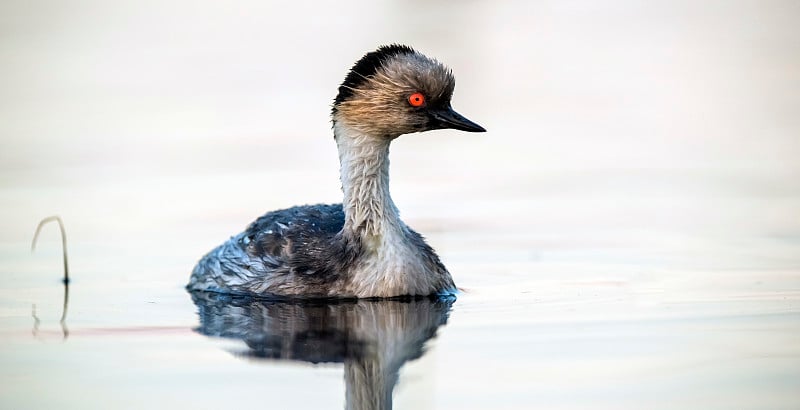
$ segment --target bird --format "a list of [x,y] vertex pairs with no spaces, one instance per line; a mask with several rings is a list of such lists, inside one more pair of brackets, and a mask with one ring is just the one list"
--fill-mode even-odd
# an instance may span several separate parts
[[389,191],[389,150],[391,142],[401,135],[440,129],[452,129],[470,132],[486,132],[484,128],[453,110],[451,103],[455,82],[453,71],[437,60],[426,56],[407,45],[389,44],[367,53],[354,64],[339,87],[331,109],[332,128],[338,151],[343,199],[341,204],[303,205],[269,212],[253,221],[245,230],[203,256],[192,271],[187,289],[221,294],[269,298],[310,299],[322,298],[371,299],[413,297],[454,296],[457,290],[451,275],[436,253],[423,237],[402,221]]

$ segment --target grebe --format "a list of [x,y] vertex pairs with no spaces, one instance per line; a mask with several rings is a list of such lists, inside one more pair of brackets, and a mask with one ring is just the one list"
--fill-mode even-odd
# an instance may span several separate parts
[[389,148],[391,141],[403,134],[447,128],[473,132],[485,132],[483,128],[455,112],[450,103],[455,83],[452,72],[442,64],[404,45],[388,45],[366,54],[354,65],[339,88],[332,109],[333,131],[339,154],[341,183],[344,195],[343,204],[298,206],[268,213],[254,221],[246,230],[205,255],[194,268],[187,289],[268,297],[311,298],[379,298],[454,294],[455,286],[450,274],[422,236],[403,223],[389,193]]

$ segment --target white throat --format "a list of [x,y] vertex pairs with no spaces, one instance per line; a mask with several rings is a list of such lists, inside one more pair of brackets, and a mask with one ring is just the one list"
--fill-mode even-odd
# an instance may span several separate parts
[[389,187],[389,148],[391,140],[387,138],[370,136],[335,121],[334,126],[340,161],[340,177],[344,194],[343,205],[345,216],[345,230],[360,236],[368,244],[376,244],[387,234],[401,232],[403,224],[400,220],[398,211],[391,198]]
[[360,239],[363,253],[358,264],[351,272],[348,291],[358,297],[405,295],[427,295],[442,289],[454,287],[449,275],[438,263],[432,263],[436,256],[421,251],[431,251],[414,242],[409,230],[399,217],[398,211],[390,196],[389,185],[389,146],[392,139],[367,135],[336,121],[334,127],[340,160],[340,174],[344,194],[343,205],[345,216],[343,233]]

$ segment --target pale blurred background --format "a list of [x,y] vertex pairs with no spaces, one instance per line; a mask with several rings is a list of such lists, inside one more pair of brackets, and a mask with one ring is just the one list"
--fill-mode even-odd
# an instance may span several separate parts
[[347,69],[365,52],[387,42],[407,43],[451,66],[459,79],[453,106],[490,130],[481,136],[446,131],[406,136],[393,145],[393,193],[406,219],[451,230],[455,223],[501,232],[569,232],[584,236],[612,230],[662,230],[689,235],[729,235],[733,229],[767,224],[770,235],[797,233],[800,211],[800,31],[796,26],[800,5],[793,1],[710,2],[347,2],[312,4],[300,2],[5,2],[1,6],[0,117],[0,201],[3,211],[2,242],[26,239],[39,217],[59,212],[76,239],[104,241],[109,235],[153,239],[191,240],[192,232],[231,234],[263,211],[293,204],[339,201],[337,165],[328,116],[330,104]]
[[[484,135],[442,131],[402,136],[392,147],[392,193],[405,221],[428,237],[464,290],[433,352],[409,367],[397,399],[409,408],[586,408],[797,408],[800,373],[800,78],[800,1],[398,1],[390,2],[6,1],[0,3],[0,274],[3,329],[27,335],[32,300],[57,315],[58,242],[55,227],[45,232],[39,254],[27,254],[35,224],[46,215],[61,214],[67,225],[74,276],[72,326],[195,325],[193,306],[181,289],[196,259],[266,211],[298,204],[340,201],[338,164],[329,121],[330,104],[345,73],[360,56],[384,43],[406,43],[452,67],[457,79],[454,108],[489,130]],[[35,377],[53,370],[6,356],[3,379],[13,403],[26,404],[26,385],[13,369],[31,368]],[[302,394],[308,375],[284,381],[296,369],[246,368],[240,373],[277,379],[280,391]],[[209,364],[206,350],[180,357],[186,368],[163,361],[153,377],[166,377],[181,369],[203,378],[189,363]],[[157,401],[182,389],[171,379],[147,391]],[[341,394],[339,375],[317,376],[336,401]],[[137,383],[117,382],[122,397],[139,397]],[[166,340],[202,350],[204,339]],[[24,341],[15,346],[32,358],[40,354]],[[127,401],[132,408],[153,404],[141,399]],[[245,366],[226,356],[219,366]],[[221,405],[231,397],[216,391]],[[60,394],[81,390],[68,384]],[[752,357],[781,357],[765,363]]]

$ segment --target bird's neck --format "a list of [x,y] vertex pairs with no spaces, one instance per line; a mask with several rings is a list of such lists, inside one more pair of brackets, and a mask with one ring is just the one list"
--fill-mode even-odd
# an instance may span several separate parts
[[344,232],[359,237],[367,243],[377,243],[387,234],[402,231],[402,223],[399,218],[399,213],[390,196],[389,183],[389,150],[391,139],[366,135],[335,121],[334,129],[340,160],[340,177],[344,194],[343,205],[345,216]]

